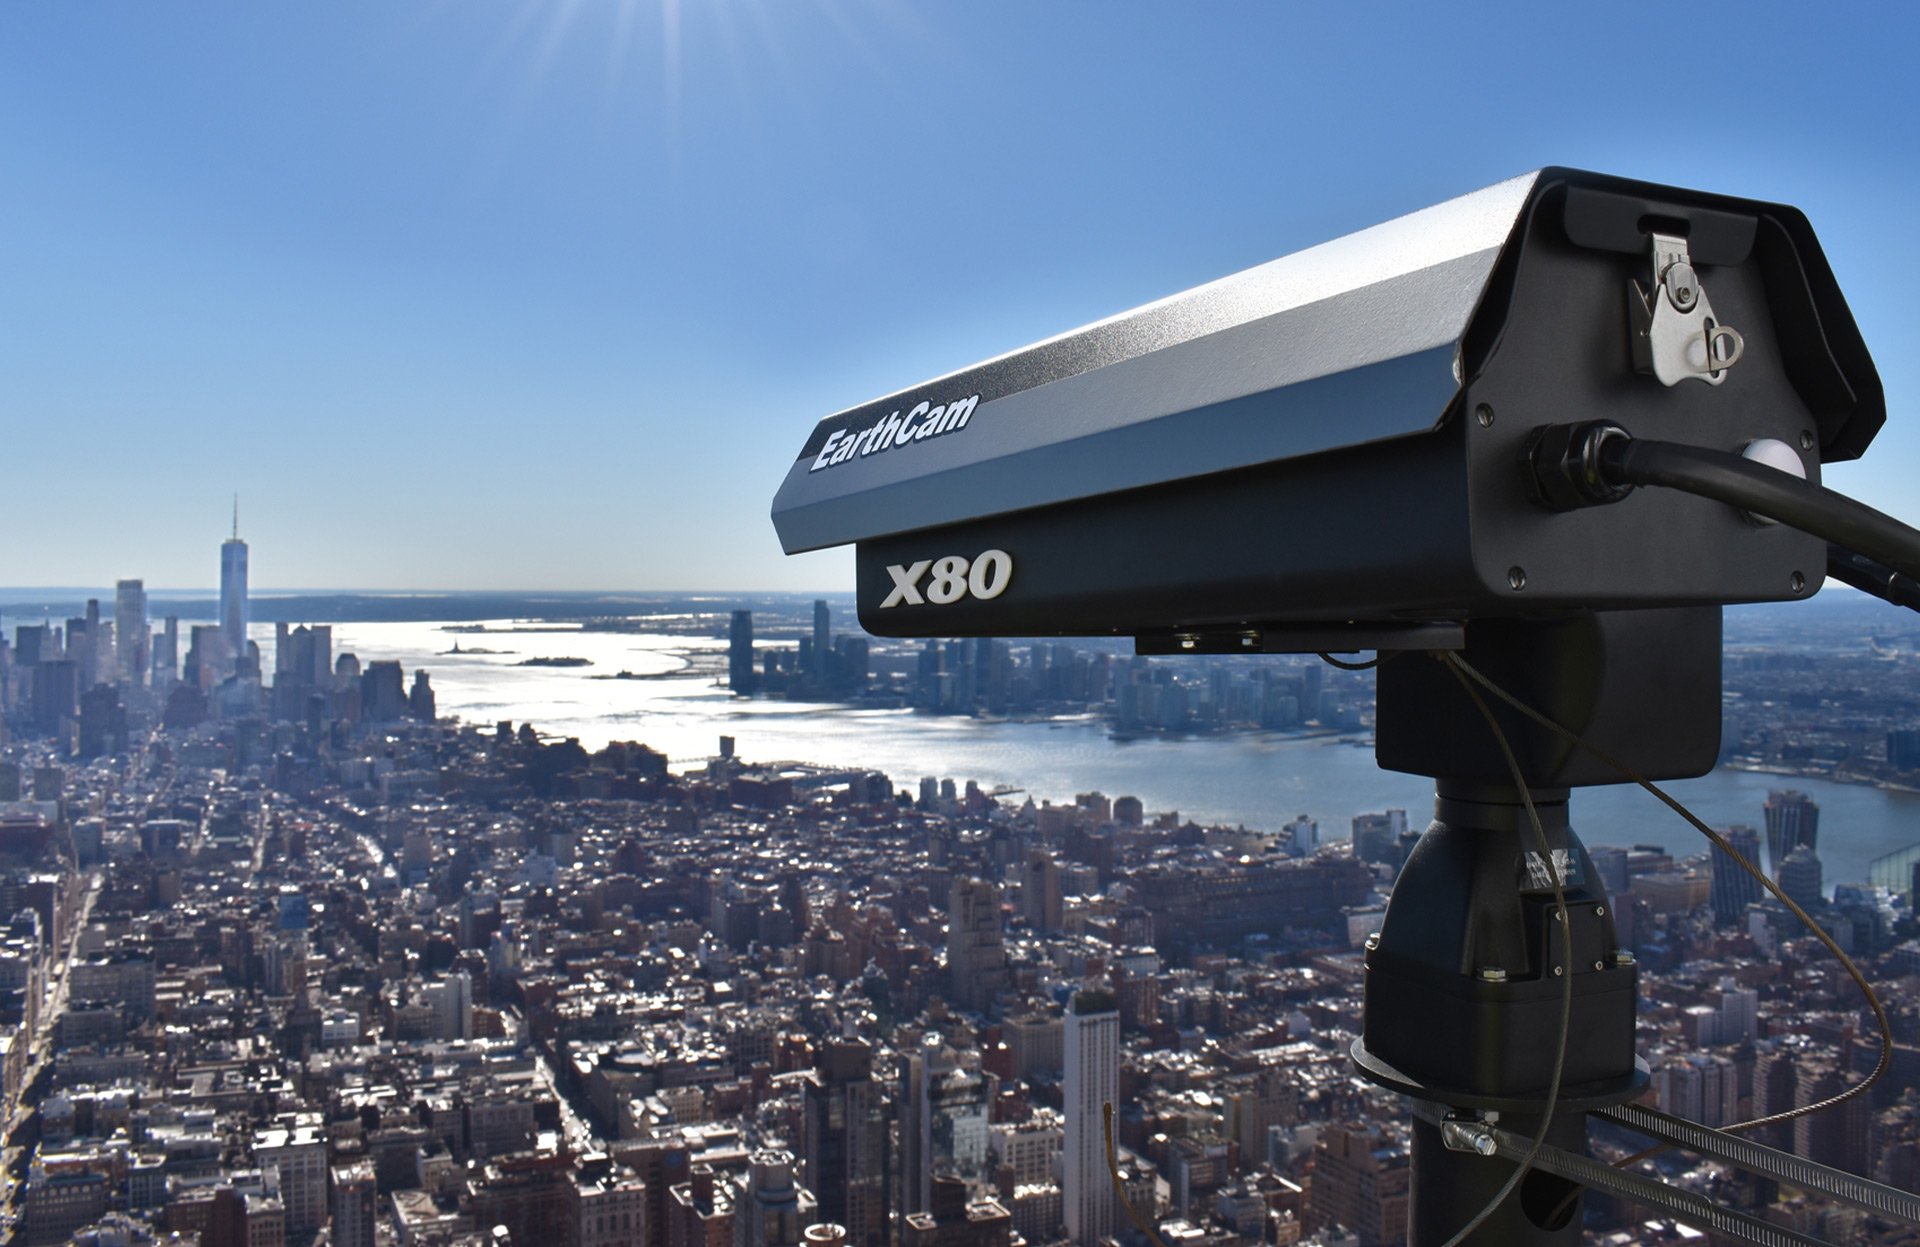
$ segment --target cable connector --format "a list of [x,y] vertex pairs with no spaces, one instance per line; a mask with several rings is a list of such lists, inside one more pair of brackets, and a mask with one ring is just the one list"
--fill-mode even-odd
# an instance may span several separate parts
[[1608,421],[1595,421],[1587,423],[1541,426],[1529,438],[1526,451],[1530,493],[1535,502],[1551,510],[1566,511],[1615,502],[1631,493],[1634,487],[1609,478],[1602,470],[1601,451],[1610,440],[1632,441],[1631,436],[1621,425]]

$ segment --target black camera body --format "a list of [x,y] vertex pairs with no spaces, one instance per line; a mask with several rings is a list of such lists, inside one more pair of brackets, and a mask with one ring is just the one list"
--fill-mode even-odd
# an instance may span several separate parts
[[877,636],[1135,635],[1145,649],[1323,648],[1327,627],[1392,637],[1480,618],[1792,599],[1817,590],[1827,561],[1819,540],[1680,492],[1643,490],[1610,506],[1557,510],[1529,470],[1544,429],[1604,418],[1639,436],[1740,452],[1760,444],[1816,482],[1823,462],[1857,457],[1885,419],[1880,380],[1810,227],[1794,208],[1548,168],[1305,251],[828,417],[817,425],[774,500],[773,519],[787,552],[855,543],[861,625]]

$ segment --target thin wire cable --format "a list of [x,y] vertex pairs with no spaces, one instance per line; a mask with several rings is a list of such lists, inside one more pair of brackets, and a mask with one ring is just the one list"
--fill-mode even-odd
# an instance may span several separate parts
[[[1560,1094],[1570,1028],[1573,981],[1569,956],[1566,967],[1554,966],[1561,971],[1562,985],[1559,1030],[1551,1073],[1540,1124],[1527,1150],[1505,1182],[1488,1201],[1443,1247],[1457,1247],[1486,1221],[1515,1190],[1545,1144]],[[1571,930],[1561,873],[1520,765],[1497,718],[1462,672],[1463,661],[1449,651],[1433,651],[1443,661],[1475,705],[1492,732],[1525,807],[1530,825],[1540,848],[1553,891],[1564,954],[1571,952]]]
[[[1894,1043],[1890,1023],[1880,999],[1858,966],[1826,931],[1762,871],[1683,804],[1613,755],[1516,698],[1458,656],[1451,658],[1456,667],[1505,704],[1541,726],[1580,747],[1672,809],[1761,884],[1764,889],[1793,913],[1839,962],[1861,992],[1874,1015],[1880,1033],[1881,1051],[1875,1067],[1864,1080],[1824,1100],[1723,1128],[1727,1133],[1742,1133],[1829,1109],[1867,1092],[1891,1066]],[[1663,1144],[1616,1163],[1619,1168],[1671,1148]]]
[[1113,1131],[1114,1106],[1109,1100],[1103,1103],[1103,1119],[1107,1167],[1116,1197],[1135,1227],[1143,1233],[1154,1247],[1165,1247],[1164,1243],[1151,1223],[1140,1215],[1127,1197],[1118,1167]]

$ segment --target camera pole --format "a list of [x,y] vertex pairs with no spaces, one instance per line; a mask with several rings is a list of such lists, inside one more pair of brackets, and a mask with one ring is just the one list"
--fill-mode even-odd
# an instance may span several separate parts
[[[1538,834],[1492,728],[1443,663],[1410,654],[1380,668],[1377,752],[1382,766],[1436,778],[1436,816],[1404,864],[1378,935],[1367,941],[1364,1028],[1352,1051],[1358,1072],[1414,1101],[1409,1240],[1411,1247],[1440,1247],[1488,1205],[1514,1171],[1514,1160],[1496,1155],[1495,1132],[1532,1139],[1550,1112],[1544,1144],[1563,1153],[1586,1153],[1586,1112],[1631,1100],[1649,1081],[1633,1050],[1637,972],[1631,952],[1621,947],[1602,880],[1568,819],[1571,788],[1618,779],[1587,756],[1512,712],[1492,711],[1519,765],[1539,821]],[[1707,771],[1718,753],[1720,619],[1717,609],[1689,608],[1469,623],[1464,656],[1497,683],[1647,772],[1669,778]],[[1469,1242],[1545,1247],[1580,1241],[1581,1185],[1536,1168],[1484,1220]],[[1547,1104],[1556,1058],[1562,1062],[1558,1095]],[[1564,925],[1553,888],[1557,875],[1565,905]]]
[[[1560,1036],[1563,996],[1572,980],[1561,1087],[1545,1142],[1564,1151],[1585,1152],[1585,1112],[1636,1096],[1648,1079],[1632,1054],[1636,970],[1630,954],[1617,948],[1609,905],[1587,853],[1567,821],[1567,790],[1537,792],[1534,801],[1561,877],[1569,921],[1563,932],[1544,861],[1517,790],[1443,780],[1437,785],[1436,818],[1408,857],[1379,935],[1368,943],[1364,1033],[1353,1054],[1361,1074],[1415,1099],[1409,1239],[1410,1247],[1439,1247],[1487,1205],[1512,1173],[1512,1163],[1495,1158],[1488,1125],[1531,1139],[1539,1130]],[[1573,1244],[1580,1238],[1578,1186],[1542,1170],[1533,1170],[1484,1222],[1472,1241],[1505,1244]]]

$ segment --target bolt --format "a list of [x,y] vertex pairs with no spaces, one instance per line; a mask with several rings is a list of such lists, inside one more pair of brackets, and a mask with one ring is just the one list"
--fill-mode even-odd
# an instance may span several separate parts
[[1812,430],[1803,430],[1798,437],[1801,451],[1810,452],[1815,448],[1815,436]]
[[1596,971],[1602,971],[1604,968],[1604,962],[1600,961],[1595,961],[1592,968]]
[[1604,917],[1606,912],[1604,906],[1595,906],[1595,912],[1596,916]]
[[1791,592],[1798,594],[1804,591],[1806,583],[1806,577],[1798,570],[1792,572],[1789,581]]
[[1471,1151],[1481,1156],[1493,1156],[1498,1151],[1498,1145],[1491,1132],[1485,1125],[1469,1122],[1447,1121],[1442,1123],[1442,1137],[1444,1145],[1450,1150]]
[[1695,291],[1689,286],[1682,285],[1674,288],[1673,294],[1675,303],[1683,309],[1692,305],[1695,298]]
[[1553,967],[1553,973],[1555,977],[1562,977],[1564,974],[1564,967],[1557,965]]
[[1524,589],[1526,582],[1526,574],[1523,568],[1517,565],[1510,568],[1507,576],[1508,584],[1512,590],[1517,591]]
[[1481,427],[1489,427],[1494,423],[1495,415],[1493,408],[1489,405],[1483,403],[1476,406],[1475,413],[1477,421]]

